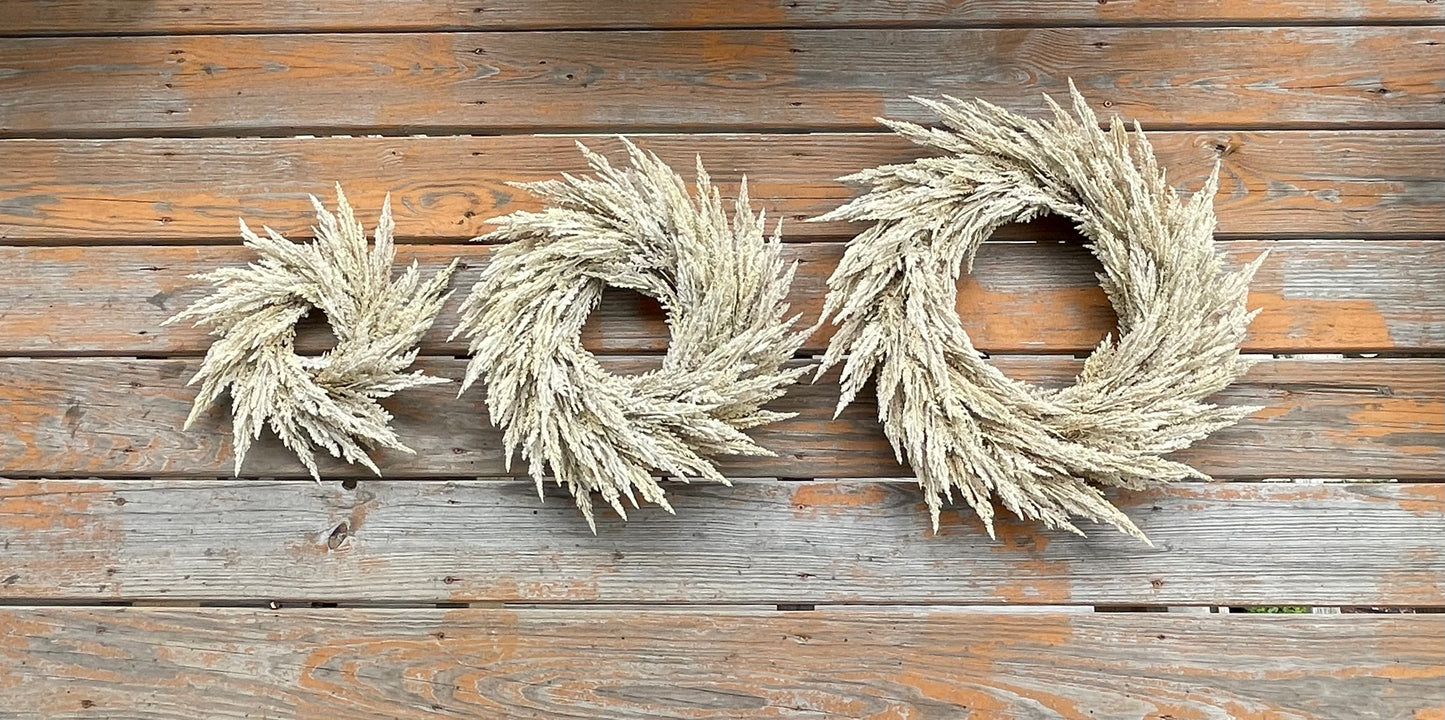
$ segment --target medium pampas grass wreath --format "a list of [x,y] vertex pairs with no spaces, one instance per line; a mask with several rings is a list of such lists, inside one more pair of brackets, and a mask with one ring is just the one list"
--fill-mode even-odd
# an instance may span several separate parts
[[[595,175],[518,185],[548,201],[540,212],[517,212],[492,220],[501,227],[478,240],[501,243],[461,308],[458,333],[468,336],[472,355],[461,391],[483,380],[492,423],[502,427],[507,461],[520,450],[541,493],[548,472],[569,491],[595,533],[591,493],[596,493],[622,517],[642,499],[672,511],[655,472],[683,480],[695,478],[728,483],[711,461],[717,455],[772,455],[744,432],[792,415],[761,409],[809,369],[786,364],[813,329],[798,329],[785,300],[795,270],[780,259],[780,236],[765,237],[763,214],[750,211],[745,180],[730,213],[698,159],[695,193],[689,194],[684,179],[656,157],[624,141],[630,167],[619,167],[579,144]],[[665,312],[672,339],[659,369],[632,376],[610,373],[581,344],[580,331],[607,286],[629,289],[657,300]]]
[[[982,101],[914,99],[938,115],[941,129],[879,119],[893,131],[942,155],[862,171],[843,180],[869,186],[866,194],[817,219],[873,223],[851,241],[831,280],[823,314],[839,326],[819,370],[843,363],[841,411],[871,379],[876,381],[880,420],[901,461],[913,465],[936,529],[944,499],[962,498],[993,533],[994,501],[1019,517],[1078,533],[1075,517],[1105,523],[1147,542],[1143,532],[1105,497],[1100,487],[1139,488],[1157,482],[1207,477],[1188,465],[1162,458],[1253,412],[1258,408],[1213,405],[1206,400],[1246,372],[1238,350],[1252,315],[1245,306],[1249,282],[1262,257],[1240,270],[1226,271],[1213,243],[1218,168],[1187,203],[1176,197],[1138,125],[1130,135],[1116,118],[1106,131],[1071,83],[1072,112],[1045,98],[1053,112],[1051,122],[1028,119]],[[1045,214],[1061,215],[1075,223],[1104,267],[1099,279],[1118,317],[1118,333],[1097,346],[1071,387],[1052,390],[1009,379],[975,350],[954,309],[957,282],[984,241],[1003,224],[1029,221]]]
[[[208,407],[229,391],[232,411],[235,472],[239,475],[250,445],[268,426],[319,481],[318,450],[381,474],[366,450],[380,446],[411,453],[390,426],[392,416],[377,401],[414,386],[451,382],[408,369],[417,356],[420,339],[433,322],[450,293],[444,292],[457,262],[425,280],[415,262],[394,279],[394,227],[388,198],[382,209],[371,248],[362,225],[338,185],[336,214],[311,197],[317,220],[314,242],[296,244],[267,227],[263,238],[240,221],[241,237],[260,258],[243,268],[222,268],[195,277],[213,285],[215,290],[165,322],[188,320],[209,328],[215,339],[191,383],[202,385],[184,427],[189,428]],[[315,309],[323,312],[337,340],[333,349],[317,357],[299,356],[295,350],[295,325]]]

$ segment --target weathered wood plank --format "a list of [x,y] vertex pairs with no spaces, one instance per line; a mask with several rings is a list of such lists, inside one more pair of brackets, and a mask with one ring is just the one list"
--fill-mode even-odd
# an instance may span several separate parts
[[[0,239],[12,242],[235,240],[237,216],[288,233],[306,233],[313,219],[306,194],[328,196],[339,179],[358,207],[373,215],[387,192],[392,193],[399,234],[410,239],[463,240],[487,231],[486,220],[502,213],[537,207],[534,197],[505,183],[541,180],[587,170],[573,143],[578,139],[617,158],[621,148],[614,137],[459,137],[425,138],[0,140]],[[1149,136],[1175,187],[1198,190],[1216,162],[1222,163],[1222,190],[1215,200],[1223,235],[1445,234],[1445,130],[1397,131],[1276,131],[1158,132]],[[797,222],[847,202],[857,191],[834,180],[862,168],[918,158],[920,149],[888,134],[815,134],[807,135],[662,135],[639,137],[638,141],[690,176],[694,155],[702,155],[716,181],[731,187],[746,173],[755,205],[786,221],[784,232],[790,239],[846,236],[857,226]],[[1043,234],[1058,234],[1057,223]]]
[[1091,25],[1173,23],[1407,22],[1445,20],[1440,9],[1426,0],[1358,0],[1345,4],[1323,0],[1276,0],[1267,4],[1246,0],[1180,3],[1167,0],[1113,0],[1103,3],[1083,3],[1070,0],[987,0],[964,3],[872,0],[781,2],[777,0],[690,0],[661,3],[630,3],[623,12],[585,0],[539,3],[526,0],[499,0],[483,3],[445,2],[372,2],[345,0],[319,4],[305,0],[238,0],[198,3],[187,0],[113,1],[101,3],[94,0],[7,0],[0,35],[124,34],[400,30],[418,31],[637,28],[659,29],[882,26],[943,27],[962,25]]
[[[253,258],[245,248],[208,246],[0,247],[0,268],[10,269],[11,279],[0,285],[0,355],[201,355],[212,339],[202,329],[186,325],[161,327],[163,321],[207,292],[207,285],[190,277],[217,267],[242,265]],[[1222,242],[1221,246],[1233,264],[1244,264],[1266,250],[1271,254],[1254,281],[1249,307],[1262,309],[1245,343],[1246,351],[1286,353],[1445,350],[1445,241],[1278,240]],[[996,242],[984,246],[971,275],[960,282],[958,310],[977,347],[987,352],[1086,352],[1115,327],[1115,318],[1095,277],[1100,265],[1080,244]],[[659,306],[637,295],[620,291],[608,295],[583,333],[587,347],[600,352],[663,351],[669,335]],[[789,300],[808,324],[819,316],[829,277],[843,251],[837,243],[799,243],[784,247],[785,257],[800,264]],[[486,265],[491,247],[411,245],[400,248],[399,263],[417,260],[430,272],[460,256],[464,263],[452,286],[465,293]],[[455,326],[455,313],[444,311],[422,345],[424,354],[466,354],[465,340],[446,341]],[[331,340],[319,325],[306,324],[297,342],[304,352],[322,352]],[[804,345],[805,352],[821,351],[833,331],[829,324]]]
[[0,663],[11,717],[168,719],[265,717],[417,720],[441,717],[578,718],[843,718],[965,717],[1136,720],[1171,717],[1294,718],[1305,720],[1434,717],[1442,699],[1439,648],[1445,640],[1445,616],[1305,616],[968,612],[948,609],[846,610],[799,612],[600,609],[308,610],[285,611],[209,608],[4,608],[0,613]]
[[527,481],[360,482],[351,490],[336,482],[232,480],[0,480],[0,598],[7,602],[129,600],[384,603],[490,602],[713,603],[979,603],[1430,606],[1445,602],[1445,484],[1361,484],[1187,483],[1113,496],[1156,544],[1152,549],[1106,528],[1093,528],[1087,540],[1009,519],[998,524],[999,542],[991,541],[968,510],[946,512],[940,536],[934,537],[914,483],[740,480],[732,487],[674,484],[668,487],[676,517],[653,507],[632,512],[629,524],[608,513],[594,538],[565,494],[551,488],[544,503]]
[[[1445,387],[1440,383],[1445,358],[1376,360],[1262,360],[1221,402],[1264,405],[1264,411],[1177,456],[1218,477],[1438,478],[1445,453]],[[180,430],[195,390],[184,385],[198,365],[195,360],[68,359],[64,360],[0,359],[0,475],[34,477],[109,475],[152,477],[227,476],[233,470],[228,412],[222,407],[200,419],[189,433]],[[736,458],[719,465],[734,476],[823,477],[906,477],[878,426],[873,399],[864,396],[833,420],[838,387],[833,379],[796,387],[771,406],[800,416],[754,432],[761,444],[779,453],[777,458]],[[377,452],[374,457],[388,477],[433,477],[498,476],[526,472],[519,465],[505,471],[498,432],[488,425],[480,388],[456,401],[454,385],[413,389],[389,402],[399,434],[417,453]],[[1040,357],[997,358],[997,365],[1016,378],[1049,383],[1069,383],[1081,364],[1072,358]],[[265,439],[250,450],[244,470],[247,476],[301,476],[305,470],[278,442]],[[432,358],[418,364],[439,377],[461,377],[464,361]],[[610,360],[619,371],[635,371],[655,365],[655,360]],[[359,477],[358,470],[327,462],[321,468],[330,477]]]
[[1071,76],[1094,105],[1159,128],[1307,125],[1339,128],[1439,123],[1445,80],[1438,63],[1445,27],[1402,27],[993,29],[383,34],[45,38],[0,39],[1,135],[278,134],[362,131],[392,133],[540,129],[872,129],[877,115],[930,120],[908,95],[977,95],[1028,113],[1040,112],[1039,92],[1063,93]]

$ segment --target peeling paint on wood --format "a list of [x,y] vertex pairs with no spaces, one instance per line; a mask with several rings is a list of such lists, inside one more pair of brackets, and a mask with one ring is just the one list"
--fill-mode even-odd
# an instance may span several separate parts
[[1388,616],[977,613],[940,609],[844,610],[780,613],[773,612],[610,609],[303,610],[278,612],[211,608],[0,608],[0,675],[11,709],[24,716],[189,719],[202,707],[207,717],[376,718],[429,720],[436,717],[595,718],[757,717],[838,718],[972,717],[1134,720],[1204,717],[1352,720],[1362,717],[1421,718],[1434,707],[1444,678],[1436,649],[1445,642],[1445,619],[1438,615]]
[[907,99],[911,95],[979,96],[1028,114],[1039,114],[1041,92],[1064,96],[1070,76],[1091,104],[1155,128],[1266,126],[1380,126],[1437,123],[1445,85],[1434,68],[1439,54],[1427,43],[1445,38],[1441,27],[1405,27],[704,30],[688,33],[646,32],[240,35],[0,39],[0,96],[0,132],[7,136],[119,134],[334,134],[364,129],[392,134],[531,130],[619,130],[874,129],[876,115],[930,121],[928,112]]
[[[1245,352],[1359,352],[1445,350],[1445,293],[1431,289],[1445,286],[1445,243],[1434,241],[1277,240],[1224,242],[1219,246],[1237,266],[1268,250],[1270,256],[1254,280],[1248,306],[1260,309],[1243,346]],[[201,355],[211,341],[202,328],[160,324],[204,293],[207,287],[189,276],[220,266],[240,266],[252,259],[244,247],[0,247],[0,265],[27,268],[0,287],[0,354]],[[1078,243],[996,243],[985,243],[972,273],[960,282],[957,309],[977,348],[993,353],[1028,352],[1085,353],[1114,328],[1116,320],[1094,275],[1100,266]],[[653,300],[618,291],[608,293],[583,332],[584,345],[597,353],[662,352],[669,337],[660,307]],[[839,243],[798,243],[785,247],[784,259],[800,263],[790,296],[791,307],[811,322],[820,312],[828,278],[843,250]],[[460,255],[463,264],[452,283],[456,289],[470,288],[486,265],[487,246],[401,246],[398,263],[419,262],[432,273]],[[466,352],[465,341],[445,339],[455,327],[455,314],[445,310],[422,344],[423,352],[460,355]],[[322,352],[334,341],[319,322],[304,323],[297,342],[303,352]],[[805,351],[820,352],[833,332],[829,324],[804,345]]]
[[[164,240],[237,242],[237,217],[287,233],[307,233],[313,219],[306,194],[329,195],[335,182],[343,179],[356,207],[377,208],[390,191],[400,237],[431,240],[465,240],[487,231],[487,219],[507,212],[537,208],[536,198],[505,183],[555,178],[559,172],[586,172],[575,139],[614,156],[621,150],[615,136],[385,138],[242,138],[75,140],[0,140],[0,229],[0,240],[70,242],[85,240],[144,244]],[[1149,137],[1173,184],[1187,191],[1199,189],[1217,160],[1222,163],[1221,190],[1215,201],[1222,233],[1241,237],[1445,233],[1445,132],[1438,130],[1149,132]],[[801,223],[848,200],[856,191],[835,179],[864,167],[913,160],[923,151],[891,134],[650,135],[634,139],[688,174],[696,153],[703,156],[715,182],[730,186],[746,173],[754,202],[774,220],[783,219],[786,239],[840,239],[859,229],[843,223]],[[999,238],[1052,239],[1071,232],[1060,223],[1038,222],[1036,227],[1007,229]],[[1300,192],[1274,192],[1282,184]]]
[[1318,485],[1263,483],[1191,483],[1111,496],[1156,542],[1152,549],[1099,527],[1085,540],[1010,518],[999,519],[995,542],[968,511],[945,511],[938,537],[931,532],[918,490],[911,482],[735,480],[735,487],[670,484],[668,490],[678,516],[652,508],[638,511],[626,525],[611,514],[600,519],[600,535],[591,536],[565,493],[552,488],[542,502],[527,481],[449,481],[440,483],[364,480],[357,483],[186,479],[172,480],[0,480],[1,599],[136,600],[280,599],[294,601],[417,603],[449,602],[764,603],[1021,603],[1277,605],[1283,604],[1436,605],[1445,601],[1445,497],[1440,484],[1333,483]]
[[[1445,359],[1263,360],[1243,380],[1220,395],[1220,402],[1265,405],[1259,415],[1225,429],[1176,456],[1209,474],[1233,478],[1328,477],[1437,479],[1445,447]],[[195,370],[197,360],[55,359],[0,359],[0,428],[12,429],[0,437],[0,476],[228,476],[232,469],[229,416],[219,409],[203,415],[187,433],[180,430],[195,390],[184,385]],[[719,468],[728,475],[799,477],[907,477],[879,428],[872,393],[865,393],[836,419],[832,417],[838,394],[835,372],[816,384],[799,384],[769,407],[800,416],[753,431],[760,444],[779,454],[773,458],[721,458]],[[436,477],[525,475],[523,466],[504,469],[499,433],[489,425],[480,390],[457,401],[452,387],[417,388],[385,404],[394,412],[397,432],[417,454],[377,451],[373,457],[387,477]],[[1070,357],[995,357],[994,363],[1014,378],[1051,385],[1071,383],[1081,364]],[[303,476],[306,470],[275,439],[265,436],[249,452],[243,472],[248,476]],[[438,377],[461,377],[464,360],[425,357],[417,366]],[[656,358],[618,358],[604,361],[616,372],[631,372],[650,366]],[[356,471],[320,457],[323,477],[352,477]],[[83,419],[66,418],[72,405],[84,411]]]

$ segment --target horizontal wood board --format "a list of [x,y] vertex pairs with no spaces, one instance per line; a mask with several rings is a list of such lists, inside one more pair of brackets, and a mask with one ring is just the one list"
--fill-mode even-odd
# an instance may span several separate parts
[[1374,483],[1189,483],[1110,495],[1151,538],[1153,547],[1103,527],[1086,525],[1087,539],[1002,517],[992,541],[968,509],[946,511],[935,535],[917,486],[909,482],[737,480],[734,486],[669,484],[675,516],[654,507],[633,511],[627,524],[606,512],[594,537],[565,493],[550,487],[544,502],[527,481],[451,481],[440,483],[364,480],[348,487],[337,481],[181,480],[0,480],[0,601],[99,602],[103,601],[314,602],[417,604],[455,602],[647,603],[1285,605],[1340,604],[1372,606],[1445,604],[1445,485]]
[[[1445,445],[1445,358],[1259,361],[1243,380],[1219,396],[1225,404],[1258,404],[1263,410],[1175,456],[1224,479],[1311,477],[1440,479]],[[228,408],[219,405],[187,431],[180,430],[195,392],[185,384],[198,365],[195,359],[0,359],[0,426],[12,429],[0,437],[0,475],[35,477],[67,476],[214,477],[230,475],[233,467]],[[907,477],[877,423],[875,403],[867,392],[834,420],[838,392],[835,373],[815,384],[800,384],[769,407],[799,416],[751,432],[776,458],[722,458],[718,466],[726,473],[740,476],[819,477]],[[499,434],[488,422],[480,387],[457,401],[455,384],[412,389],[388,401],[399,435],[416,453],[377,451],[372,455],[387,477],[463,477],[526,474],[520,463],[506,470]],[[996,357],[994,363],[1015,378],[1054,385],[1071,382],[1082,362],[1069,357]],[[302,465],[277,441],[265,436],[247,454],[245,476],[304,476]],[[426,357],[417,366],[433,375],[461,378],[464,360]],[[608,360],[615,372],[637,372],[656,365],[656,357]],[[322,459],[325,477],[363,477],[367,471]]]
[[[162,322],[210,291],[206,283],[191,276],[220,267],[242,266],[256,257],[244,247],[188,246],[0,247],[0,267],[26,268],[0,286],[0,355],[77,356],[100,355],[199,356],[212,341],[204,329],[185,323],[162,327]],[[1246,352],[1282,353],[1440,351],[1445,349],[1445,242],[1409,240],[1280,240],[1222,242],[1219,248],[1236,268],[1267,252],[1269,256],[1255,277],[1247,306],[1261,310],[1243,346]],[[961,281],[956,308],[976,347],[991,353],[1085,353],[1115,329],[1116,317],[1095,277],[1101,266],[1079,242],[999,242],[984,244],[971,274]],[[657,303],[631,292],[609,291],[583,331],[584,344],[593,351],[611,353],[661,352],[668,346],[668,328]],[[494,248],[482,245],[402,245],[397,262],[418,261],[426,272],[436,272],[458,257],[462,263],[451,284],[460,295],[445,307],[421,345],[423,353],[465,355],[466,339],[446,340],[457,325],[456,305],[478,278]],[[799,263],[789,300],[805,326],[818,320],[830,276],[843,252],[842,243],[794,243],[784,247],[784,260]],[[333,341],[320,321],[306,322],[298,338],[298,348],[305,353],[322,353]],[[801,348],[806,353],[821,353],[834,329],[827,323]]]
[[1390,27],[918,29],[764,30],[182,36],[0,39],[0,136],[273,135],[347,133],[438,134],[559,130],[858,130],[876,128],[875,116],[931,121],[909,95],[983,97],[1012,109],[1039,114],[1041,93],[1063,94],[1071,76],[1094,107],[1141,121],[1152,128],[1324,127],[1339,128],[1439,126],[1445,81],[1438,69],[1445,27]]
[[[250,138],[71,140],[0,140],[0,242],[73,243],[237,242],[237,219],[306,237],[314,218],[307,194],[330,197],[339,181],[364,217],[373,219],[389,192],[400,237],[421,240],[464,240],[486,232],[496,215],[540,207],[533,195],[506,183],[543,180],[588,170],[576,142],[620,159],[621,147],[615,136],[583,136]],[[1445,130],[1150,132],[1148,136],[1173,185],[1186,193],[1198,190],[1218,162],[1222,181],[1215,202],[1221,236],[1445,236]],[[844,203],[859,191],[836,180],[865,167],[908,161],[930,153],[890,134],[855,134],[634,135],[634,139],[691,178],[694,158],[701,156],[714,179],[731,193],[745,174],[756,207],[783,221],[784,239],[845,239],[861,225],[801,222]],[[1046,238],[1072,232],[1060,223],[1038,222],[1039,229],[1001,231],[1000,238]],[[1042,106],[1032,99],[1029,112],[1036,115]]]
[[1267,3],[1242,0],[1179,3],[1168,0],[1109,0],[1105,2],[1076,2],[1072,0],[975,0],[967,3],[907,0],[679,0],[661,3],[626,3],[622,12],[612,5],[580,0],[533,2],[529,0],[491,0],[487,2],[375,2],[340,0],[320,4],[306,0],[233,0],[199,3],[188,0],[96,3],[83,0],[7,0],[0,35],[126,34],[250,32],[510,30],[628,28],[679,29],[733,27],[771,28],[884,26],[947,27],[978,25],[1132,24],[1330,23],[1445,22],[1445,10],[1430,0],[1353,0],[1347,4],[1325,0],[1277,0]]
[[1131,720],[1204,717],[1361,720],[1434,718],[1444,673],[1436,649],[1445,643],[1445,616],[1203,616],[1160,614],[1015,614],[931,609],[794,613],[730,611],[706,613],[652,609],[265,610],[128,608],[12,608],[0,610],[0,678],[9,700],[0,717],[169,719],[265,717],[427,719],[442,717],[575,718],[1039,718]]

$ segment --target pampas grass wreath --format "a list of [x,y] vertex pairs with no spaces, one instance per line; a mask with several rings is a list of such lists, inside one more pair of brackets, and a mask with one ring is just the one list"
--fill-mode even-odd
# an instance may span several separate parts
[[[796,267],[785,267],[780,257],[780,236],[764,237],[764,215],[751,213],[745,179],[729,220],[722,198],[698,159],[695,195],[689,195],[684,180],[654,155],[624,141],[631,167],[618,167],[579,144],[595,175],[518,185],[549,201],[541,212],[518,212],[493,220],[500,228],[477,240],[501,243],[463,305],[457,334],[468,336],[472,355],[461,390],[484,378],[491,421],[502,428],[507,459],[520,450],[540,493],[548,470],[568,490],[595,533],[591,494],[595,492],[625,519],[624,499],[635,508],[640,498],[672,511],[654,471],[682,480],[693,478],[728,483],[709,458],[718,455],[772,455],[743,431],[792,416],[760,409],[810,368],[785,365],[813,329],[796,329],[785,299]],[[666,315],[672,338],[660,369],[633,376],[611,374],[580,344],[580,331],[607,286],[629,289],[658,300]]]
[[[267,227],[263,238],[239,222],[245,245],[258,253],[260,259],[243,268],[223,268],[193,277],[208,281],[216,290],[165,322],[193,320],[216,336],[191,384],[202,384],[185,424],[187,430],[228,389],[232,401],[235,471],[238,476],[250,445],[268,425],[318,481],[317,449],[381,474],[365,450],[380,446],[410,453],[390,426],[392,416],[377,401],[410,387],[450,382],[418,371],[406,372],[417,356],[417,345],[450,295],[444,292],[457,261],[424,282],[415,262],[394,280],[392,274],[395,252],[389,197],[385,201],[370,250],[364,230],[338,185],[336,215],[311,196],[317,219],[313,243],[296,244]],[[301,357],[295,351],[295,325],[316,308],[323,312],[337,340],[334,348],[318,357]]]
[[[871,378],[876,380],[880,420],[901,461],[913,465],[936,530],[943,501],[958,493],[993,534],[994,499],[1017,516],[1081,534],[1073,517],[1106,523],[1148,543],[1142,531],[1104,497],[1100,487],[1140,488],[1154,482],[1208,477],[1188,465],[1162,458],[1257,410],[1249,407],[1220,407],[1204,401],[1246,372],[1238,349],[1252,315],[1245,307],[1249,282],[1262,257],[1241,270],[1226,271],[1213,243],[1218,166],[1192,200],[1182,203],[1168,183],[1137,123],[1131,138],[1116,118],[1106,132],[1071,82],[1072,114],[1047,98],[1053,122],[1034,121],[981,101],[914,99],[941,117],[942,129],[879,119],[894,132],[945,155],[863,171],[843,180],[871,186],[865,195],[817,219],[873,222],[851,241],[831,279],[823,315],[839,326],[818,372],[843,362],[841,411]],[[1047,213],[1073,220],[1104,267],[1099,279],[1118,317],[1118,336],[1099,343],[1071,387],[1053,391],[1010,379],[975,350],[955,310],[956,282],[986,238],[1005,223],[1027,222]]]

